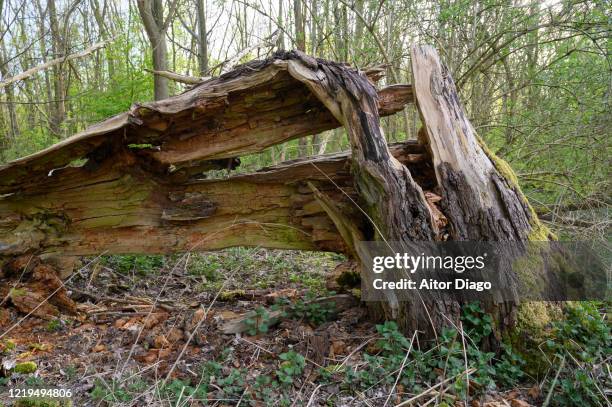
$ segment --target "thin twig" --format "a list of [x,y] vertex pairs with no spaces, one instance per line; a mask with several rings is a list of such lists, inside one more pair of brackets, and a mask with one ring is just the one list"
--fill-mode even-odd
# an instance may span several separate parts
[[408,405],[413,402],[426,395],[438,388],[446,384],[455,379],[461,375],[466,374],[470,374],[477,370],[476,368],[471,368],[467,371],[458,373],[458,374],[452,377],[448,378],[441,382],[429,388],[417,395],[411,398],[396,405],[395,407],[402,407]]
[[556,372],[555,376],[552,383],[546,398],[543,404],[542,403],[542,407],[547,407],[549,403],[553,393],[554,389],[555,388],[561,371],[564,367],[565,363],[565,354],[562,358],[561,363],[559,367]]
[[395,381],[387,397],[383,406],[384,407],[386,407],[399,381],[405,365],[407,359],[412,349],[414,341],[418,331],[415,331],[412,337],[409,348],[406,353],[401,365]]

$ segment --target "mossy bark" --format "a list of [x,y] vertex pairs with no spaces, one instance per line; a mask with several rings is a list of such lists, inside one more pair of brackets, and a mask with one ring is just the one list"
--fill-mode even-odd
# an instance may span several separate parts
[[[153,103],[135,106],[128,112],[110,119],[41,152],[0,168],[0,256],[63,254],[73,256],[100,253],[165,253],[217,249],[238,245],[347,252],[363,262],[368,255],[364,240],[393,241],[408,246],[410,242],[449,240],[526,242],[535,239],[547,240],[553,236],[543,227],[521,192],[510,166],[489,152],[474,131],[460,103],[451,75],[431,46],[416,46],[411,50],[414,84],[394,86],[378,92],[367,75],[341,64],[310,57],[299,52],[279,53],[266,61],[256,61],[197,86],[182,95]],[[255,173],[220,179],[202,179],[208,170],[233,169],[240,163],[236,156],[256,152],[278,143],[341,126],[346,128],[351,147],[350,155],[333,155],[284,164]],[[390,294],[386,302],[374,307],[386,317],[396,319],[404,329],[426,331],[433,337],[438,329],[459,317],[461,304],[453,301],[424,302],[416,299],[402,304]],[[389,148],[380,125],[380,116],[399,112],[410,101],[416,101],[424,125],[419,134],[419,142]],[[497,323],[496,338],[516,321],[516,302],[500,303],[485,304]],[[519,250],[507,266],[525,254]],[[81,167],[70,166],[76,160],[86,161]],[[511,273],[509,267],[499,273]]]

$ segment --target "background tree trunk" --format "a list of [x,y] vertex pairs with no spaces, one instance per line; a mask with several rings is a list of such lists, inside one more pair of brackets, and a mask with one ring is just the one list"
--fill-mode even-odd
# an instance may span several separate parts
[[[51,122],[51,129],[56,134],[60,134],[61,130],[61,126],[65,118],[65,80],[63,63],[53,67],[54,77],[53,83],[54,87],[54,91],[53,96],[55,99],[53,103],[54,109]],[[50,28],[52,40],[52,46],[53,58],[61,57],[65,55],[65,41],[62,35],[58,20],[55,0],[49,0],[47,4],[48,8]]]
[[196,0],[197,4],[198,37],[197,41],[198,43],[198,65],[201,76],[206,76],[208,71],[208,42],[207,38],[206,17],[206,13],[205,0]]
[[[168,21],[164,21],[162,0],[138,0],[137,3],[140,15],[144,25],[147,36],[151,44],[153,65],[154,70],[159,71],[164,71],[168,70],[167,57],[167,45],[165,39]],[[168,98],[169,94],[168,79],[160,75],[154,74],[154,96],[155,100],[160,100]],[[166,18],[171,19],[171,14]]]
[[[7,108],[9,121],[9,126],[7,134],[9,141],[14,141],[19,135],[19,125],[17,119],[14,94],[13,85],[9,85],[4,88],[6,95]],[[9,76],[7,59],[6,54],[6,49],[3,40],[0,50],[0,72],[2,75],[3,80]]]
[[[295,44],[296,48],[300,51],[305,52],[306,45],[305,36],[305,26],[302,0],[294,0],[293,3],[294,12]],[[298,149],[297,153],[298,157],[304,157],[308,155],[308,138],[300,138],[298,141]]]

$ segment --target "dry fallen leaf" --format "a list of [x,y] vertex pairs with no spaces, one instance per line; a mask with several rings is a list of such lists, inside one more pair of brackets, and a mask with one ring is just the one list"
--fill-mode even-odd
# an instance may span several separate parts
[[206,316],[206,312],[204,309],[200,308],[199,309],[195,311],[192,318],[191,325],[192,329],[194,327],[203,320]]
[[540,389],[538,385],[535,385],[529,389],[528,392],[529,397],[533,398],[531,399],[535,399],[539,398],[540,394]]
[[175,343],[183,338],[183,331],[175,327],[172,327],[165,335],[166,339],[171,343]]
[[106,346],[102,344],[97,344],[92,348],[92,352],[101,352],[106,350]]
[[524,401],[518,399],[514,399],[509,403],[511,403],[511,407],[529,407],[532,406],[528,403]]
[[[217,311],[216,316],[223,320],[228,320],[236,318],[240,316],[241,315],[237,313],[229,310],[222,310],[218,312]],[[195,315],[194,318],[195,320]]]
[[169,317],[168,313],[162,312],[155,312],[157,313],[152,313],[146,316],[143,321],[145,328],[149,329],[155,326],[164,321]]
[[132,318],[122,325],[121,329],[125,330],[136,331],[140,330],[142,326],[141,326],[139,317],[132,317]]
[[289,289],[281,289],[271,293],[267,294],[265,297],[268,302],[275,302],[273,301],[279,298],[293,298],[297,296],[297,289],[287,288]]
[[128,321],[128,319],[124,318],[120,318],[114,322],[114,327],[119,329],[123,327]]
[[340,340],[335,340],[337,341],[332,341],[329,352],[330,356],[344,355],[346,351],[346,343]]
[[169,342],[165,336],[160,334],[161,335],[157,335],[154,340],[154,346],[157,348],[171,347]]
[[10,320],[10,313],[8,310],[8,309],[3,308],[1,309],[0,310],[0,327],[7,326]]
[[170,355],[170,349],[165,348],[163,349],[150,349],[147,353],[142,356],[135,357],[138,361],[149,364],[156,362],[159,359],[165,358]]
[[511,390],[506,396],[506,398],[511,400],[516,398],[519,397],[519,392],[516,390]]

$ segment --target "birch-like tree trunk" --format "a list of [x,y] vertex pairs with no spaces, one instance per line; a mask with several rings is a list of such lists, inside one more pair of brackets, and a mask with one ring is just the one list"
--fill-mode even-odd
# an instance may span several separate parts
[[[152,51],[153,68],[157,71],[168,71],[166,32],[169,22],[168,20],[164,21],[162,0],[137,0],[138,9],[149,40],[151,45]],[[160,100],[168,98],[169,94],[169,86],[168,79],[162,75],[154,74],[154,96],[155,100]],[[170,19],[171,15],[166,18]]]
[[206,0],[196,0],[197,13],[198,31],[198,36],[197,40],[198,46],[198,65],[201,76],[206,76],[208,71],[208,44],[206,22]]

